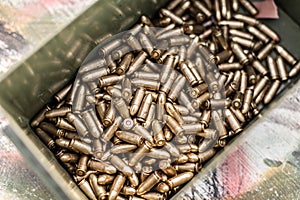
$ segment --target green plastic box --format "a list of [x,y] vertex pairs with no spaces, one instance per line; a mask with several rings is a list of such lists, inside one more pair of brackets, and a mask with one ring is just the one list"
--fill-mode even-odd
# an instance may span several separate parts
[[[73,79],[80,64],[95,45],[91,41],[95,41],[99,42],[108,37],[127,29],[137,21],[138,17],[142,14],[146,14],[152,16],[157,10],[168,2],[167,0],[103,0],[97,2],[53,38],[42,48],[37,51],[20,65],[14,67],[11,71],[0,78],[0,110],[4,115],[4,120],[7,124],[4,127],[4,132],[8,135],[32,166],[33,168],[49,188],[50,192],[55,195],[58,199],[86,199],[86,197],[72,180],[68,173],[62,168],[53,155],[48,149],[39,139],[32,130],[30,126],[30,120],[44,105],[50,101],[51,97],[71,80]],[[299,25],[300,21],[300,17],[297,11],[300,5],[300,2],[291,0],[287,1],[278,1],[280,7],[280,20],[264,20],[264,22],[276,30],[281,37],[281,42],[295,57],[300,58],[300,30]],[[234,148],[235,143],[232,143],[230,148]],[[300,87],[299,83],[293,87]]]

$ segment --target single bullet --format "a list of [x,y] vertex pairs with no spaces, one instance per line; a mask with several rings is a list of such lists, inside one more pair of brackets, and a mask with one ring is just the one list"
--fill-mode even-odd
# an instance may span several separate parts
[[210,11],[202,2],[198,1],[194,1],[193,4],[194,7],[202,11],[207,17],[211,17],[212,15],[212,13]]
[[237,37],[247,39],[251,41],[255,38],[254,37],[253,35],[246,32],[235,29],[230,29],[229,32],[233,37]]
[[198,97],[204,93],[208,90],[208,85],[204,83],[201,84],[193,88],[192,87],[190,91],[190,95],[192,98],[196,98]]
[[230,126],[234,132],[234,134],[236,134],[242,131],[241,125],[238,120],[237,120],[235,116],[229,109],[225,109],[224,113],[225,117],[227,120]]
[[256,84],[257,78],[256,79],[256,74],[253,67],[250,65],[246,65],[246,70],[248,77],[248,83],[252,85]]
[[203,93],[201,96],[200,96],[197,98],[192,100],[192,107],[195,109],[200,108],[206,100],[210,99],[210,93],[208,92]]
[[179,144],[186,144],[188,141],[187,137],[184,135],[178,135],[174,138],[176,143]]
[[179,64],[179,68],[182,73],[185,77],[188,83],[192,86],[194,86],[198,82],[196,78],[189,67],[188,66],[186,62],[182,62]]
[[167,55],[166,59],[164,61],[161,72],[160,73],[160,82],[163,84],[167,82],[167,80],[169,77],[173,69],[174,65],[174,56],[168,55]]
[[277,91],[280,86],[281,82],[279,80],[275,80],[271,85],[270,89],[269,89],[264,98],[264,104],[266,104],[270,103],[270,102],[273,98],[275,95]]
[[68,149],[69,148],[70,140],[69,139],[59,138],[60,139],[56,139],[55,142],[57,145],[63,148]]
[[123,38],[124,42],[125,42],[130,46],[132,50],[137,51],[141,50],[142,48],[140,43],[136,36],[130,33],[126,34],[124,34]]
[[121,75],[126,74],[124,73],[128,70],[132,60],[133,60],[133,54],[131,53],[127,53],[122,59],[119,65],[117,66],[116,71],[117,74]]
[[243,66],[239,63],[235,62],[233,63],[223,63],[218,65],[219,70],[223,71],[227,71],[236,70],[242,69]]
[[234,14],[233,17],[238,20],[246,23],[250,25],[250,26],[254,26],[258,24],[259,22],[258,20],[252,17],[246,15],[240,14]]
[[200,38],[197,37],[193,38],[191,42],[190,43],[190,44],[187,48],[187,52],[186,56],[188,60],[189,59],[194,55],[197,48],[198,46],[199,48],[198,42],[199,44],[199,39]]
[[85,97],[86,91],[87,93],[87,87],[86,89],[85,85],[80,85],[78,88],[78,90],[75,96],[74,96],[72,108],[73,113],[80,113],[84,110],[86,105]]
[[215,0],[214,3],[215,16],[217,20],[217,21],[221,21],[222,17],[221,9],[220,0]]
[[72,111],[70,107],[61,107],[59,108],[53,109],[45,112],[45,117],[47,118],[51,118],[62,117],[66,116],[66,114]]
[[217,111],[212,111],[211,115],[212,119],[217,131],[218,131],[220,138],[222,138],[226,136],[227,134],[227,132],[226,127],[225,127],[222,119]]
[[204,126],[204,128],[208,128],[209,126],[211,115],[211,110],[204,110],[202,113],[202,114],[200,118],[200,124],[201,122]]
[[289,73],[289,77],[294,77],[295,76],[299,73],[300,69],[300,62],[296,62],[298,63],[291,69]]
[[[139,40],[141,45],[143,49],[145,49],[148,54],[151,55],[152,50],[153,52],[154,46],[151,41],[146,34],[140,33],[139,34]],[[151,31],[151,28],[150,29]]]
[[243,93],[242,93],[238,91],[235,93],[235,94],[233,99],[231,103],[232,104],[232,108],[233,107],[236,109],[240,109],[242,107],[243,103]]
[[177,76],[176,71],[174,70],[172,70],[169,77],[168,78],[166,82],[166,83],[161,85],[160,91],[165,92],[167,95],[171,89],[171,87],[172,87],[175,80]]
[[105,113],[102,121],[104,126],[107,127],[111,126],[115,120],[116,116],[116,110],[114,104],[115,103],[110,103],[108,108],[105,111]]
[[47,105],[43,107],[33,118],[30,125],[33,127],[35,127],[39,126],[39,125],[45,118],[45,113],[50,110],[52,109]]
[[94,160],[90,159],[87,164],[88,168],[92,170],[93,170],[103,173],[111,174],[115,174],[117,171],[117,169],[113,166],[102,161],[96,160]]
[[145,94],[145,88],[142,87],[138,87],[135,92],[135,94],[131,102],[130,111],[131,116],[133,116],[137,113],[139,109]]
[[[219,29],[213,29],[213,35],[224,50],[227,50],[228,48],[228,44],[224,37],[224,36],[221,30]],[[203,47],[200,48],[203,50]]]
[[156,91],[158,90],[160,86],[160,82],[151,80],[147,80],[135,78],[131,80],[131,83],[137,86],[138,87],[142,87],[147,89]]
[[265,77],[261,78],[259,82],[255,85],[253,93],[253,98],[256,98],[260,92],[261,92],[265,85],[269,82],[269,78],[267,76],[263,76]]
[[221,9],[221,13],[223,18],[226,18],[227,14],[227,10],[228,6],[229,6],[227,1],[225,0],[220,0]]
[[80,136],[84,137],[88,134],[88,130],[87,128],[79,116],[76,115],[71,113],[68,113],[67,115],[67,119],[70,123],[74,125],[76,129]]
[[197,145],[193,144],[189,144],[185,143],[187,144],[182,144],[176,145],[179,150],[182,154],[184,154],[192,152],[198,152],[198,148]]
[[166,183],[171,187],[169,188],[174,188],[178,186],[182,185],[192,179],[194,175],[192,172],[183,172],[185,173],[178,174],[178,175],[171,178],[166,181]]
[[277,66],[273,57],[271,56],[267,56],[267,61],[270,73],[271,79],[274,80],[275,80],[279,78],[279,74]]
[[159,183],[162,177],[162,175],[157,171],[155,171],[144,180],[145,181],[141,183],[137,190],[137,194],[140,195],[144,194],[151,190],[157,183]]
[[147,129],[142,126],[143,125],[136,124],[133,128],[134,133],[135,133],[140,136],[144,138],[144,139],[148,141],[152,144],[153,144],[153,140],[152,136]]
[[254,48],[256,44],[257,43],[252,40],[246,39],[241,37],[235,36],[233,36],[232,39],[232,41],[237,43],[249,49],[254,49]]
[[119,171],[127,177],[131,176],[135,173],[132,168],[125,163],[121,158],[116,155],[112,155],[110,158],[110,161],[113,166]]
[[143,122],[145,122],[149,112],[152,102],[153,99],[151,94],[147,94],[142,101],[142,102],[137,114],[137,120]]
[[239,44],[233,42],[232,41],[231,46],[233,52],[237,57],[242,65],[248,64],[249,63],[249,59],[248,58],[244,53],[242,49]]
[[174,135],[166,125],[163,130],[166,141],[171,141],[172,140]]
[[122,99],[123,97],[126,102],[130,102],[130,101],[132,97],[132,90],[131,83],[130,79],[126,78],[125,78],[122,83]]
[[69,84],[63,88],[54,95],[54,100],[55,98],[56,102],[61,102],[65,99],[67,95],[70,91],[72,87],[72,84]]
[[146,52],[142,51],[140,51],[138,55],[135,57],[130,66],[129,69],[126,74],[129,75],[133,74],[134,72],[138,70],[138,68],[140,68],[147,58],[148,56]]
[[156,187],[156,190],[161,193],[166,193],[170,191],[170,187],[164,182],[160,182]]
[[177,80],[179,81],[174,82],[173,86],[174,85],[172,88],[171,88],[169,93],[168,94],[168,98],[174,101],[176,100],[179,95],[179,93],[183,88],[186,82],[186,78],[184,77],[182,77]]
[[98,200],[99,199],[104,199],[106,196],[106,190],[104,186],[102,186],[98,185],[97,178],[98,177],[94,174],[90,174],[89,177],[89,182],[91,187],[94,192],[94,193]]
[[199,162],[201,164],[202,164],[211,158],[216,154],[216,150],[213,148],[205,152],[201,153],[198,154]]
[[41,122],[39,126],[39,128],[40,128],[47,133],[48,133],[54,136],[55,137],[56,137],[60,138],[65,136],[66,132],[65,130],[61,129],[59,129],[54,125],[50,123],[46,122]]
[[288,76],[285,64],[282,57],[280,56],[278,56],[276,60],[276,62],[278,70],[279,75],[282,81],[286,81],[288,78]]
[[244,98],[243,102],[242,111],[243,114],[247,113],[249,111],[250,107],[253,97],[253,89],[251,88],[249,88],[245,90]]
[[183,129],[182,127],[176,119],[168,115],[164,115],[164,117],[163,117],[166,124],[169,128],[173,134],[178,135],[182,134],[184,130]]
[[102,142],[98,139],[94,139],[92,143],[93,145],[93,149],[92,147],[93,151],[93,155],[96,157],[94,158],[101,158],[103,155],[103,146]]
[[123,98],[115,98],[114,100],[113,98],[113,103],[116,109],[123,119],[130,118],[129,110],[128,109],[126,103]]
[[123,131],[118,131],[114,134],[123,141],[128,143],[140,146],[143,142],[144,141],[143,137],[140,136],[132,133],[131,132]]
[[207,139],[205,138],[199,143],[198,148],[199,153],[205,152],[212,148],[213,148],[217,141],[216,139]]
[[248,84],[248,77],[247,73],[243,70],[241,70],[241,79],[240,88],[240,92],[244,94],[246,89],[248,85],[247,82]]
[[85,180],[87,179],[82,179],[84,180],[81,180],[78,184],[79,187],[89,199],[93,200],[97,200],[97,199],[92,189],[90,184],[88,184],[90,183]]
[[274,47],[274,43],[272,42],[269,43],[262,49],[258,52],[257,57],[260,61],[261,60],[265,59],[270,52]]
[[163,146],[165,143],[166,142],[165,139],[161,124],[160,124],[158,120],[153,120],[152,123],[152,127],[153,133],[154,143],[158,146]]
[[113,181],[115,177],[115,175],[104,174],[100,174],[102,175],[99,175],[97,179],[97,183],[100,185],[104,185],[111,184]]
[[273,41],[278,42],[280,41],[280,38],[275,31],[274,31],[269,27],[266,25],[262,23],[258,23],[257,25],[258,29],[259,29],[265,34],[270,37]]
[[189,134],[192,133],[203,131],[204,127],[204,125],[203,124],[198,122],[199,123],[189,124],[183,124],[182,127],[183,129],[185,134]]
[[119,194],[123,187],[125,183],[126,179],[126,177],[121,173],[119,173],[114,180],[112,186],[111,186],[108,198],[108,200],[115,200]]
[[184,22],[181,18],[170,11],[166,9],[165,10],[164,8],[160,10],[160,13],[165,16],[171,18],[171,20],[175,23],[180,25],[184,24]]
[[98,127],[94,119],[96,119],[93,116],[94,112],[93,109],[89,109],[91,110],[87,110],[81,113],[82,118],[88,129],[90,134],[95,138],[99,138],[103,131],[101,127]]
[[120,39],[117,39],[113,40],[101,47],[98,51],[99,56],[104,58],[107,55],[118,47],[121,46],[122,42],[122,40]]
[[244,26],[244,22],[232,20],[221,20],[223,21],[219,21],[218,24],[218,25],[223,26],[229,26],[229,28],[234,29],[243,29],[245,25]]
[[180,156],[180,152],[179,150],[174,144],[170,142],[166,142],[165,146],[164,147],[172,156],[176,158]]
[[202,107],[207,110],[208,109],[216,110],[221,109],[227,108],[231,103],[231,100],[227,98],[228,99],[209,99],[205,101]]
[[232,51],[228,50],[225,50],[221,52],[217,54],[216,53],[217,64],[222,63],[223,63],[229,59],[232,55]]
[[212,129],[205,129],[202,131],[197,133],[196,135],[207,139],[217,139],[217,138],[219,135],[216,130]]
[[121,46],[118,48],[117,48],[111,52],[112,58],[114,60],[118,60],[122,58],[124,56],[129,52],[130,52],[130,47],[127,45],[123,45]]
[[83,142],[80,140],[76,139],[72,139],[69,143],[69,147],[67,147],[71,150],[76,151],[74,152],[79,152],[87,155],[91,155],[93,154],[91,145],[87,143]]
[[199,171],[201,168],[198,163],[186,163],[184,164],[178,165],[174,165],[174,168],[179,172],[199,172]]
[[75,132],[76,130],[74,126],[73,128],[73,124],[72,126],[68,121],[63,118],[58,117],[58,118],[51,119],[52,122],[52,119],[55,124],[55,126],[59,128],[59,129],[63,129],[68,131],[72,131]]
[[147,152],[147,156],[150,157],[158,159],[170,159],[170,154],[166,151],[162,149],[160,149],[152,148],[148,154]]
[[147,177],[153,172],[153,169],[151,165],[146,165],[142,167],[141,172],[140,178],[141,182],[144,182]]
[[79,176],[84,176],[86,174],[87,170],[87,163],[89,159],[90,158],[86,155],[82,155],[79,160],[77,164],[76,174]]
[[137,147],[136,145],[130,144],[117,144],[119,145],[115,145],[110,148],[110,152],[113,154],[129,153],[130,152],[134,151]]
[[139,72],[134,72],[133,76],[135,77],[133,78],[144,79],[148,80],[152,80],[156,81],[160,79],[160,75],[156,73],[150,72],[146,72],[143,71]]
[[248,0],[241,0],[239,1],[241,5],[245,8],[247,12],[253,16],[257,15],[258,13],[258,11],[254,5]]
[[291,53],[286,50],[283,46],[279,45],[275,45],[275,48],[280,56],[286,60],[287,62],[293,66],[297,63],[297,59],[295,59]]
[[135,195],[136,191],[136,189],[132,187],[128,186],[124,186],[120,192],[122,194],[130,196]]
[[[242,124],[246,122],[246,121],[245,117],[241,111],[241,110],[233,108],[234,107],[230,107],[230,109],[231,111]],[[223,139],[225,138],[221,138],[219,139]]]
[[104,141],[108,141],[111,140],[111,137],[112,139],[116,131],[119,127],[120,126],[122,121],[122,117],[120,116],[118,116],[113,123],[113,124],[104,130],[102,138]]
[[137,164],[140,160],[144,158],[147,153],[149,152],[152,147],[151,143],[147,141],[145,141],[134,153],[129,160],[129,166],[133,166]]
[[252,63],[252,66],[260,73],[265,76],[268,72],[268,71],[264,65],[258,60],[254,60]]
[[36,133],[38,136],[48,148],[52,150],[53,149],[55,148],[55,143],[53,139],[44,131],[40,128],[37,128],[36,131]]
[[252,26],[248,26],[247,29],[249,32],[260,40],[265,43],[268,43],[270,40],[267,36],[260,31],[254,27]]
[[101,68],[98,68],[94,70],[92,70],[87,73],[83,74],[81,78],[83,82],[92,82],[96,80],[100,77],[102,77],[108,75],[110,73],[110,69],[105,67]]
[[102,68],[103,67],[107,64],[105,59],[103,58],[99,58],[94,60],[93,60],[84,64],[79,68],[78,73],[83,74],[96,69],[98,68]]
[[119,82],[123,79],[124,79],[124,75],[119,75],[111,74],[109,75],[103,76],[99,78],[99,84],[100,88],[106,87],[112,85],[113,85]]

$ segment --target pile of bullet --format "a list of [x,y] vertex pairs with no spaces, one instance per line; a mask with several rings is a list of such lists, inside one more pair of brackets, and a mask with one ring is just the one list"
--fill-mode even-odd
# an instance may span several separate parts
[[[300,63],[281,45],[279,36],[272,29],[254,18],[258,11],[248,0],[172,0],[153,20],[143,15],[137,24],[130,30],[97,47],[97,56],[82,65],[74,82],[68,85],[55,95],[52,102],[44,107],[32,120],[31,125],[41,140],[54,152],[58,159],[72,176],[79,187],[89,199],[130,199],[134,200],[145,199],[159,200],[170,198],[200,170],[205,162],[214,156],[217,151],[224,147],[233,136],[241,132],[246,125],[264,108],[292,77],[296,76],[300,70]],[[238,14],[241,9],[247,14]]]

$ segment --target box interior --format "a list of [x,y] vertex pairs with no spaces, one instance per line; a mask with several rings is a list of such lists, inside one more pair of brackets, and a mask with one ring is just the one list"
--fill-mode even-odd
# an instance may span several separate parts
[[[151,16],[161,7],[166,4],[167,0],[160,1],[148,0],[103,0],[97,2],[42,48],[36,52],[13,71],[0,78],[0,104],[9,122],[9,126],[4,130],[47,184],[54,195],[58,196],[59,199],[66,199],[85,198],[66,172],[57,162],[52,154],[41,142],[35,135],[29,125],[30,120],[45,104],[49,102],[54,94],[71,80],[72,80],[80,64],[91,50],[96,45],[88,41],[92,40],[101,42],[101,40],[127,29],[137,21],[138,17],[142,14],[146,14]],[[275,30],[281,37],[281,44],[287,48],[296,58],[300,58],[300,42],[299,38],[300,30],[300,17],[297,11],[299,2],[291,1],[278,1],[278,4],[283,7],[279,9],[280,20],[262,20]],[[79,43],[83,45],[79,50],[78,46]]]

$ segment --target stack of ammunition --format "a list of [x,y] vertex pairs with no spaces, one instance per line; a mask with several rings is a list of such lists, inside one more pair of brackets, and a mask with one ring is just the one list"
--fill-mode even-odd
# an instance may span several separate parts
[[[68,85],[55,95],[52,102],[47,105],[36,115],[31,124],[42,141],[54,152],[58,159],[73,177],[83,192],[91,199],[148,199],[157,200],[169,198],[200,171],[204,163],[215,155],[215,153],[226,145],[229,139],[240,132],[282,89],[300,70],[300,64],[280,43],[280,38],[271,28],[254,18],[258,11],[249,0],[174,0],[160,10],[156,18],[152,19],[142,15],[140,20],[132,29],[114,37],[97,48],[97,55],[82,65],[74,82]],[[240,9],[250,14],[239,14]]]

